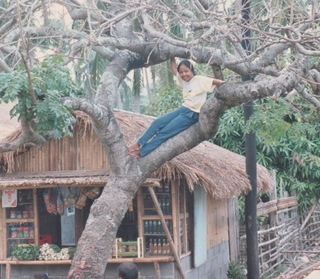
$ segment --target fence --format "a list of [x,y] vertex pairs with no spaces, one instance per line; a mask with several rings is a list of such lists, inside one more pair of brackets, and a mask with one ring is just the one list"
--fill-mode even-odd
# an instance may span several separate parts
[[[320,207],[318,203],[314,205],[308,214],[298,215],[297,202],[296,197],[286,197],[264,203],[257,204],[257,214],[261,220],[263,216],[265,224],[258,226],[258,246],[259,252],[260,276],[268,275],[267,278],[273,278],[273,274],[278,266],[285,264],[289,266],[294,260],[297,255],[312,245],[320,241]],[[246,241],[245,228],[240,227],[240,262],[246,267]],[[293,265],[296,270],[300,267],[294,263]],[[295,273],[295,270],[290,271]]]

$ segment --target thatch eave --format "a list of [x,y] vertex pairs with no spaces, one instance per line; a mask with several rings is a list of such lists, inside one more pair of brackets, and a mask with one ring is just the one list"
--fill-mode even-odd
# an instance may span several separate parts
[[[82,187],[105,186],[108,181],[109,173],[105,170],[93,170],[89,171],[85,170],[76,170],[71,171],[57,171],[35,172],[30,172],[26,173],[24,172],[5,174],[0,175],[0,190],[11,189],[45,188],[58,187]],[[152,178],[148,178],[141,186],[147,186],[158,187],[160,186],[159,179]]]

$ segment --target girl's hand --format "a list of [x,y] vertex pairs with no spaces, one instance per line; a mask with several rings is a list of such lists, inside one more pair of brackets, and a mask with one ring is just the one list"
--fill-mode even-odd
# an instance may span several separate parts
[[213,85],[217,85],[218,86],[223,84],[227,82],[226,81],[217,79],[214,79],[213,81]]

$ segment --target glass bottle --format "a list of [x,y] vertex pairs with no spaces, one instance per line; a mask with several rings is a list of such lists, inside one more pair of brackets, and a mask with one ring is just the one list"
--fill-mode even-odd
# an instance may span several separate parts
[[157,245],[157,241],[158,240],[154,239],[153,248],[154,246],[154,251],[153,255],[157,255],[158,253]]
[[157,234],[157,222],[155,219],[153,222],[153,228],[152,226],[153,232],[153,234]]
[[147,234],[149,233],[149,222],[148,221],[144,221],[144,233]]
[[157,246],[158,252],[157,254],[160,255],[162,254],[162,247],[161,240],[159,237]]
[[162,225],[160,220],[158,220],[157,223],[157,232],[158,234],[162,234]]
[[171,215],[170,208],[170,197],[167,197],[166,199],[166,203],[165,207],[166,209],[166,213],[167,215]]
[[162,241],[162,255],[166,255],[167,254],[167,250],[166,241],[164,238]]
[[171,255],[171,248],[169,243],[167,240],[166,245],[166,253],[167,255]]
[[150,255],[154,255],[154,248],[153,239],[150,239],[149,248],[149,253]]
[[148,226],[150,235],[151,234],[153,234],[153,224],[152,220],[149,220],[149,225]]

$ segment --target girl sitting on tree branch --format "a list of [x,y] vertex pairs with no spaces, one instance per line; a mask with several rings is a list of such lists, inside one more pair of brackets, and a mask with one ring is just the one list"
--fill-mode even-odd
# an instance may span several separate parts
[[177,78],[177,82],[178,86],[182,87],[182,90],[184,102],[179,108],[156,119],[135,143],[128,147],[129,154],[134,157],[141,157],[145,156],[155,149],[165,141],[170,138],[185,130],[194,124],[199,120],[199,115],[201,107],[206,102],[207,93],[213,90],[214,86],[223,84],[225,81],[220,80],[198,75],[195,74],[194,68],[190,61],[186,60],[181,61],[177,67],[175,58],[171,58],[171,69],[173,73]]

